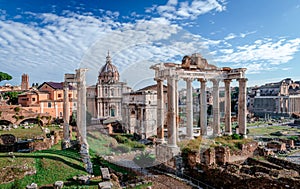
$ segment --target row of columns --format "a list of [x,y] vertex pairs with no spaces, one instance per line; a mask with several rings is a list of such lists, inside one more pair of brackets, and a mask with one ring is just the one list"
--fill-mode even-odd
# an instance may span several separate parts
[[[176,78],[172,77],[167,77],[168,93],[168,112],[167,116],[168,132],[168,147],[177,147],[177,116],[178,112],[177,87],[177,82]],[[239,83],[238,111],[239,134],[246,136],[246,112],[247,108],[246,97],[246,78],[237,79]],[[156,79],[157,83],[157,130],[158,142],[164,142],[164,118],[163,85],[163,79]],[[185,79],[187,88],[186,105],[187,127],[187,139],[193,139],[193,104],[192,83],[193,79],[187,78],[189,79]],[[216,136],[221,135],[220,126],[220,119],[219,96],[219,84],[220,80],[216,79],[213,79],[213,135]],[[207,104],[206,85],[207,79],[199,79],[200,83],[200,106],[201,104],[200,113],[200,119],[201,135],[207,135]],[[230,85],[231,79],[224,79],[225,87],[225,134],[232,134],[231,123],[231,92]]]

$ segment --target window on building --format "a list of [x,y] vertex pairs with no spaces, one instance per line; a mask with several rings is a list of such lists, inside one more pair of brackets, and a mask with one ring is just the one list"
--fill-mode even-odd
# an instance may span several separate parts
[[72,94],[68,94],[68,97],[71,98],[72,96]]
[[48,108],[51,108],[51,102],[48,102]]
[[111,89],[111,96],[114,96],[114,89]]
[[111,117],[114,117],[115,115],[115,109],[113,107],[111,110]]
[[32,101],[35,101],[35,98],[32,98]]
[[62,94],[58,94],[58,98],[61,98],[62,96]]

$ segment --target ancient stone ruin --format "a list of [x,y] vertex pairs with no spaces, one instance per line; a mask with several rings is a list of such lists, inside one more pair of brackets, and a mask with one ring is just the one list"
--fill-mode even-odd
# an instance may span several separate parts
[[64,129],[64,137],[62,145],[63,150],[64,149],[69,148],[71,145],[70,141],[69,122],[69,99],[68,94],[69,84],[72,83],[76,83],[77,89],[77,108],[76,112],[77,118],[76,120],[78,133],[77,134],[77,138],[80,145],[80,153],[85,164],[86,169],[88,173],[92,173],[93,169],[92,168],[92,164],[89,155],[89,147],[87,142],[86,131],[86,87],[85,74],[87,70],[82,68],[76,70],[76,74],[65,74],[64,89],[64,99],[63,108],[64,112],[63,116],[64,124],[63,131]]
[[[199,54],[195,53],[190,56],[184,56],[182,60],[182,64],[168,63],[160,63],[149,67],[155,71],[155,79],[157,82],[157,131],[158,142],[163,143],[158,147],[156,152],[157,158],[163,161],[172,157],[179,153],[179,149],[177,145],[178,135],[177,137],[178,123],[178,81],[182,79],[182,80],[186,81],[187,93],[187,109],[186,113],[187,117],[187,139],[193,139],[193,109],[192,82],[195,80],[199,81],[201,90],[200,95],[200,118],[201,136],[207,136],[207,105],[206,86],[208,81],[213,82],[213,135],[217,136],[221,135],[220,124],[219,95],[219,86],[220,82],[224,82],[225,86],[225,133],[229,135],[232,134],[231,125],[231,92],[230,85],[231,81],[235,79],[239,82],[238,115],[239,134],[246,138],[246,104],[246,86],[247,78],[245,78],[245,74],[246,68],[242,68],[232,69],[228,67],[220,68],[210,64]],[[167,141],[164,141],[164,115],[163,92],[163,82],[167,79],[168,95],[167,125],[168,131]]]

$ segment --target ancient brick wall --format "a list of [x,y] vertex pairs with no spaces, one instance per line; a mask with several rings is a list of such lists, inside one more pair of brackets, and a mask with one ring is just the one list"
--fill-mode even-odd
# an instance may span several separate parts
[[279,165],[287,169],[291,169],[297,171],[299,174],[300,172],[300,164],[296,164],[289,161],[288,161],[281,159],[273,157],[267,157],[267,160],[272,163]]

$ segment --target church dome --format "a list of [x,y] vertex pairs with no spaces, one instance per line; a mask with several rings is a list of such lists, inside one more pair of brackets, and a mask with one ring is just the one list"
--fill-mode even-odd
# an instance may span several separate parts
[[108,51],[108,54],[106,58],[106,63],[100,70],[98,78],[98,82],[101,83],[114,83],[119,81],[119,74],[118,70],[116,66],[112,64],[111,58]]

